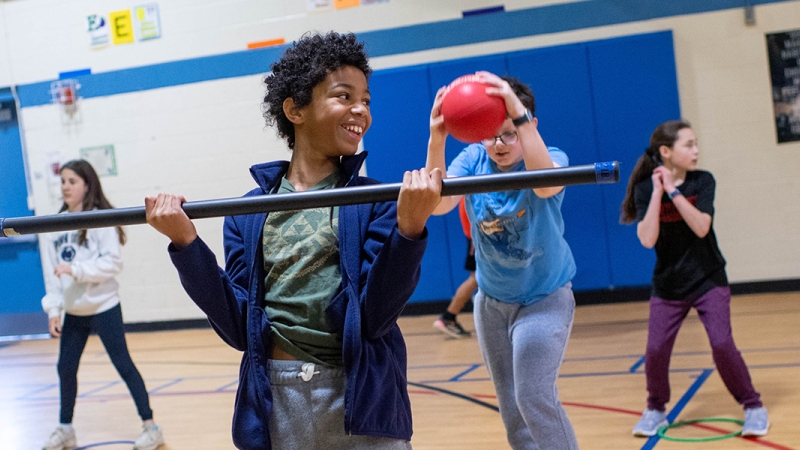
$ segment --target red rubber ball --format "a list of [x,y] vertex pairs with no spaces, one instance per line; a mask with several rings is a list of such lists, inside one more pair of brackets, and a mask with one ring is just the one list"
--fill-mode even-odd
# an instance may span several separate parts
[[494,136],[507,117],[505,103],[501,97],[487,95],[485,91],[488,85],[475,81],[476,76],[466,75],[458,78],[449,85],[442,101],[441,112],[447,132],[455,138],[466,143],[475,143]]

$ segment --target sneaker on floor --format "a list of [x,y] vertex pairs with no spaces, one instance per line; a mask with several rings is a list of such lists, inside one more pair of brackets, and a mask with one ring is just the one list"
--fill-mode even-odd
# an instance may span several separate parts
[[41,449],[46,450],[71,450],[77,448],[77,442],[74,428],[67,428],[60,426],[58,426]]
[[641,418],[633,430],[633,435],[640,437],[650,437],[656,435],[661,427],[668,425],[669,423],[666,418],[666,413],[661,411],[646,409],[643,413]]
[[454,338],[467,338],[471,337],[471,333],[463,329],[463,327],[455,320],[451,321],[440,318],[433,323],[433,326],[441,331],[446,334]]
[[163,433],[160,427],[154,424],[152,425],[144,425],[142,428],[142,432],[135,442],[133,450],[154,450],[164,443]]
[[745,437],[750,436],[755,436],[759,437],[767,434],[770,423],[768,419],[767,410],[763,406],[758,408],[750,408],[745,410],[745,418],[741,436]]

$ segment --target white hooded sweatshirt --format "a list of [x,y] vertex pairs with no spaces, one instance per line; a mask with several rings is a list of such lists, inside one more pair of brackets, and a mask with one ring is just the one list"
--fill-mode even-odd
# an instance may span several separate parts
[[[88,229],[86,241],[82,246],[77,243],[79,231],[73,231],[47,234],[45,241],[46,246],[43,258],[43,266],[46,294],[42,300],[42,306],[50,318],[60,317],[63,312],[79,316],[87,316],[101,313],[114,307],[119,303],[118,284],[114,277],[122,271],[121,245],[115,228]],[[54,274],[55,266],[64,263],[71,264],[72,276],[66,274],[58,277]]]

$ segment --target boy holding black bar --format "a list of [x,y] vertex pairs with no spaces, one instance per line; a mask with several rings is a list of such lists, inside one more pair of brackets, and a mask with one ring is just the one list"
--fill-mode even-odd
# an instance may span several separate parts
[[[441,172],[422,170],[405,173],[398,201],[226,217],[224,228],[226,269],[218,268],[214,254],[198,236],[194,226],[182,209],[183,197],[165,194],[146,198],[147,222],[172,240],[168,250],[186,291],[207,315],[216,332],[231,346],[243,352],[233,426],[233,441],[238,448],[410,449],[411,412],[406,383],[406,350],[397,320],[419,279],[420,265],[426,242],[425,223],[440,200]],[[291,162],[279,161],[252,166],[251,172],[259,187],[246,195],[295,192],[372,184],[376,181],[357,175],[367,153],[357,154],[359,143],[372,122],[368,81],[371,71],[363,46],[352,34],[305,35],[284,53],[265,79],[264,115],[292,150]]]

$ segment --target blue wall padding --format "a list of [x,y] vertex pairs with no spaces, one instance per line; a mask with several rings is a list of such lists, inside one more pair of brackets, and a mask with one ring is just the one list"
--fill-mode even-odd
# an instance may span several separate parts
[[[45,293],[44,288],[38,242],[29,242],[7,243],[0,244],[0,295],[0,315],[9,314],[31,313],[42,312],[41,300]],[[0,335],[4,334],[0,330]]]
[[[37,242],[14,242],[8,240],[0,242],[0,314],[41,312],[40,300],[44,294],[44,288],[41,265]],[[0,217],[17,217],[33,215],[27,205],[27,189],[18,121],[14,116],[11,120],[0,122],[0,145],[2,161],[0,167]],[[13,96],[10,101],[3,101],[3,108],[14,108]]]
[[[532,86],[536,98],[541,134],[548,145],[559,147],[569,155],[571,165],[617,160],[621,165],[621,178],[618,184],[599,186],[568,186],[562,209],[566,226],[565,236],[573,251],[579,269],[572,286],[577,291],[649,285],[654,261],[653,252],[639,245],[634,226],[619,225],[619,208],[632,167],[647,145],[650,133],[659,122],[680,117],[672,33],[663,32],[450,61],[376,72],[371,79],[373,126],[365,138],[365,148],[372,149],[368,164],[369,175],[386,182],[400,182],[403,171],[421,167],[425,164],[430,108],[437,89],[459,76],[481,70],[513,75]],[[430,243],[423,262],[423,277],[411,301],[418,302],[448,299],[468,273],[462,268],[466,249],[458,217],[455,211],[443,217],[432,218],[429,228]],[[466,145],[449,137],[446,150],[448,164]]]
[[[438,89],[447,85],[460,76],[473,73],[480,70],[496,73],[504,73],[508,70],[505,55],[494,55],[455,60],[430,64],[430,100],[427,105],[428,115]],[[450,257],[449,272],[454,281],[450,294],[451,296],[460,283],[470,274],[464,269],[464,262],[466,255],[466,241],[457,211],[453,210],[445,216],[448,233],[447,237],[452,251]],[[466,145],[449,136],[447,142],[445,151],[447,164],[453,160]],[[442,272],[446,270],[443,265]],[[425,155],[423,154],[423,163]]]
[[628,179],[637,160],[649,144],[649,137],[656,126],[664,121],[681,117],[672,36],[670,31],[587,43],[595,105],[599,154],[601,159],[618,159],[621,163],[620,183],[605,187],[606,221],[612,286],[649,285],[655,260],[654,252],[641,246],[636,237],[635,225],[625,226],[619,224],[619,206],[623,200]]
[[[405,171],[417,169],[424,166],[427,147],[431,100],[428,87],[428,68],[418,66],[409,68],[380,71],[370,79],[370,90],[372,94],[371,110],[374,120],[365,140],[364,147],[368,151],[367,170],[370,177],[386,182],[401,182]],[[416,299],[442,299],[451,296],[453,282],[449,270],[451,249],[447,238],[448,231],[444,217],[433,217],[428,221],[429,243],[422,264],[422,277],[415,294]]]
[[[532,87],[537,103],[537,114],[539,118],[539,130],[546,144],[564,150],[570,158],[570,165],[590,164],[601,160],[597,147],[590,75],[585,44],[573,44],[509,54],[509,73],[515,75]],[[604,186],[585,185],[567,187],[562,207],[565,223],[565,237],[570,245],[576,258],[577,272],[573,282],[576,289],[595,289],[608,287],[611,283],[604,215]]]
[[[0,217],[28,216],[32,214],[27,205],[27,191],[19,129],[17,118],[12,113],[12,119],[7,121],[0,121],[0,149],[2,149],[0,167],[0,208]],[[2,103],[2,109],[15,109],[13,100]]]
[[[368,175],[386,182],[400,182],[403,172],[425,165],[430,108],[437,89],[459,76],[479,70],[513,74],[534,87],[541,132],[547,144],[564,149],[573,165],[612,160],[621,162],[621,182],[611,186],[568,186],[563,209],[566,225],[565,235],[574,252],[578,268],[574,283],[575,291],[649,285],[654,259],[653,252],[640,246],[633,226],[623,226],[618,223],[619,209],[631,169],[646,145],[653,128],[662,121],[681,117],[671,31],[634,36],[376,71],[370,82],[374,123],[365,140],[365,149],[369,151]],[[422,279],[411,301],[418,302],[449,299],[467,273],[463,268],[466,244],[456,211],[429,220],[429,244],[423,263]],[[37,245],[31,242],[0,245],[0,286],[4,286],[0,300],[0,314],[37,312],[44,291]],[[0,128],[0,142],[5,160],[0,166],[0,217],[30,216],[17,123]],[[170,86],[170,68],[187,68],[185,61],[90,76],[82,94],[91,97],[127,92]],[[184,82],[202,81],[210,70],[219,77],[236,76],[264,70],[282,48],[227,56],[232,64],[246,63],[235,70],[210,67],[224,56],[196,60]],[[37,99],[32,85],[20,87],[21,97],[27,97],[29,105],[46,103],[50,98]],[[449,138],[446,153],[448,164],[465,145]],[[40,92],[49,89],[49,83],[41,83]]]

